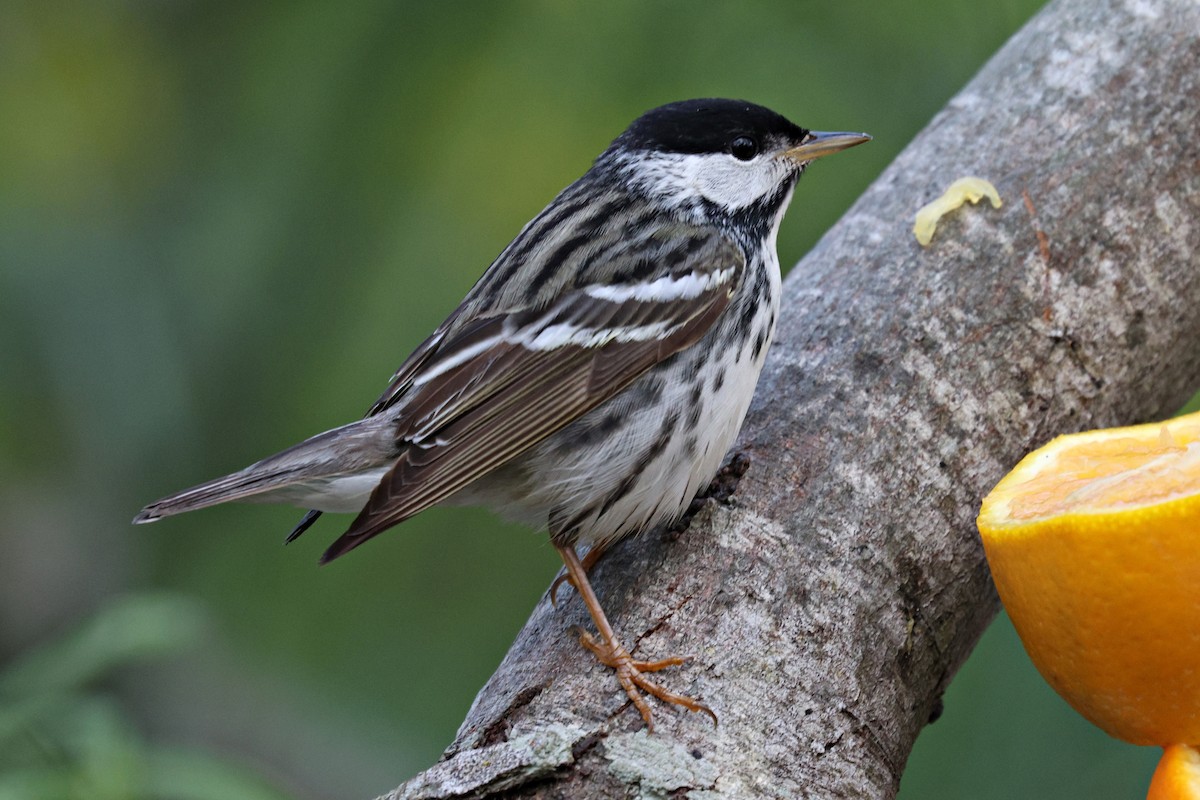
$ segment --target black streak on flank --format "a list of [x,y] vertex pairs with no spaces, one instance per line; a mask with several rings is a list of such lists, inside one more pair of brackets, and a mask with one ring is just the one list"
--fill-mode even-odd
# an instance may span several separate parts
[[557,528],[552,521],[551,532],[553,540],[558,544],[574,544],[573,536],[585,520],[594,515],[602,516],[633,489],[644,472],[653,461],[664,452],[670,441],[679,420],[679,412],[675,411],[667,417],[655,440],[639,460],[638,467],[623,479],[605,498],[598,511],[595,504],[588,506]]
[[686,457],[690,460],[694,460],[696,458],[698,451],[698,436],[694,433],[686,437],[685,446]]
[[636,390],[636,396],[630,395],[634,400],[634,407],[643,407],[656,405],[661,400],[665,387],[665,380],[661,377],[652,373],[645,375],[630,388]]
[[577,423],[569,428],[572,434],[571,441],[564,443],[564,449],[569,451],[581,446],[590,446],[609,438],[619,430],[625,422],[624,417],[615,411],[610,411],[601,417],[585,427]]
[[640,460],[639,467],[626,478],[606,499],[599,512],[601,516],[606,513],[635,486],[637,481],[648,466],[660,455],[665,451],[673,436],[679,421],[679,412],[675,411],[668,416],[660,430],[657,437]]
[[726,325],[723,345],[729,346],[734,345],[743,331],[748,331],[754,329],[754,322],[760,306],[767,302],[770,290],[768,282],[766,269],[760,267],[753,270],[754,280],[753,285],[747,285],[742,288],[741,295],[738,299],[736,309],[740,316],[737,325]]
[[756,361],[761,355],[766,344],[767,335],[767,331],[765,328],[759,330],[755,337],[752,356]]
[[689,428],[694,429],[699,426],[703,408],[703,387],[701,382],[693,386],[690,397],[690,408],[688,420],[688,424]]

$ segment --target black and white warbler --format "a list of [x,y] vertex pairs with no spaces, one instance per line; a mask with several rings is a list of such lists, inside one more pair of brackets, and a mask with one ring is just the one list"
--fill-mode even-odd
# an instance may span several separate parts
[[763,107],[740,101],[705,99],[672,103],[645,113],[614,141],[582,177],[563,191],[504,249],[452,314],[408,357],[363,420],[328,431],[241,470],[151,503],[134,518],[139,523],[232,500],[286,502],[312,509],[287,540],[297,537],[323,512],[358,512],[350,527],[323,555],[323,564],[438,502],[483,505],[537,527],[546,527],[598,628],[599,640],[585,634],[582,642],[609,666],[652,730],[650,709],[639,691],[712,715],[705,705],[657,686],[642,674],[683,660],[635,661],[617,639],[590,587],[575,548],[588,547],[591,555],[627,535],[676,519],[716,473],[742,422],[775,328],[781,293],[776,234],[798,178],[810,161],[869,140],[867,134],[810,132]]

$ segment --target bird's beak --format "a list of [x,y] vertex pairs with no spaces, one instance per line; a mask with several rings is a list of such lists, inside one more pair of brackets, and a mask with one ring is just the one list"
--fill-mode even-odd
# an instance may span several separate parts
[[807,140],[802,144],[786,151],[782,155],[801,165],[830,154],[870,141],[872,137],[864,133],[844,132],[826,132],[810,131]]

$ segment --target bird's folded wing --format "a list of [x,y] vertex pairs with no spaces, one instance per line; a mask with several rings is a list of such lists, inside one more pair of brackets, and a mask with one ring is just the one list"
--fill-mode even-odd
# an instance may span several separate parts
[[[387,387],[380,397],[373,403],[364,416],[369,417],[375,416],[388,408],[411,387],[413,376],[431,355],[435,353],[449,325],[453,323],[455,315],[449,319],[415,349],[392,377]],[[322,515],[321,511],[313,509],[308,511],[285,539],[285,544],[289,544],[306,532]]]
[[456,315],[453,315],[413,351],[392,377],[384,391],[368,410],[365,416],[374,416],[390,407],[411,388],[413,379],[425,362],[436,353],[446,334],[447,329],[455,319]]
[[329,548],[322,560],[329,561],[391,526],[431,506],[508,461],[621,391],[653,366],[698,341],[724,312],[744,276],[743,252],[725,236],[692,230],[701,243],[657,253],[659,263],[653,269],[615,270],[609,274],[635,274],[639,277],[572,287],[546,306],[484,315],[454,327],[443,326],[411,358],[421,363],[412,369],[406,361],[373,411],[397,405],[399,460],[374,491],[352,526]]

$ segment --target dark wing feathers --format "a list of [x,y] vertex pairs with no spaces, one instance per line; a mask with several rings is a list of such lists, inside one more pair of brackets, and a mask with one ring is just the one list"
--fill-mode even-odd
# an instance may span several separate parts
[[445,334],[446,327],[455,319],[453,315],[415,349],[392,377],[383,393],[368,410],[365,416],[374,416],[387,409],[410,388],[415,374],[437,350]]
[[[438,344],[444,336],[446,327],[454,321],[456,314],[452,316],[414,350],[392,377],[383,393],[372,405],[364,416],[369,417],[375,416],[389,407],[410,388],[415,374],[426,361],[436,352]],[[289,544],[303,534],[323,515],[320,510],[310,509],[285,539],[285,544]]]
[[[618,393],[653,366],[699,340],[719,318],[743,278],[744,257],[739,247],[714,231],[688,227],[669,236],[646,234],[642,247],[626,248],[620,263],[611,265],[612,283],[569,286],[550,303],[534,308],[479,309],[477,291],[408,359],[371,411],[376,414],[396,406],[399,460],[374,491],[361,513],[321,559],[326,563],[389,527],[440,501],[523,452]],[[639,265],[638,278],[621,282],[618,276],[631,274],[628,265],[653,257],[659,265],[651,274]],[[676,242],[683,236],[686,246],[664,247],[664,237]],[[460,322],[474,300],[476,304],[469,322]]]

